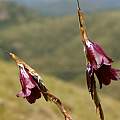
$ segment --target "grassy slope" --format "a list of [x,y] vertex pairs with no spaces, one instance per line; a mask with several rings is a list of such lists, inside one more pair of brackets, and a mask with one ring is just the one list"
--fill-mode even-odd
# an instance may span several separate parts
[[[16,98],[15,94],[20,90],[18,76],[17,68],[14,64],[4,62],[0,60],[1,69],[0,70],[0,97],[0,120],[34,120],[32,119],[41,120],[62,120],[63,118],[58,110],[54,105],[50,103],[46,103],[43,99],[43,98],[39,100],[34,104],[33,105],[29,105],[26,101],[20,98]],[[74,119],[72,120],[93,120],[98,119],[98,117],[95,112],[94,106],[92,102],[88,93],[87,89],[83,89],[62,81],[53,77],[48,76],[44,76],[45,82],[49,89],[51,91],[64,101],[65,105],[71,110],[72,115]],[[101,95],[101,98],[105,114],[106,114],[106,120],[119,120],[120,118],[119,110],[120,106],[120,102],[107,96]]]

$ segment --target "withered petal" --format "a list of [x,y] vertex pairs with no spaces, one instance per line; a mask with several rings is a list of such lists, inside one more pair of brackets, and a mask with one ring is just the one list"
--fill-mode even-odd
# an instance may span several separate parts
[[87,84],[89,92],[92,92],[93,90],[93,82],[95,79],[94,78],[94,74],[92,66],[89,64],[88,63],[86,72]]
[[111,79],[114,80],[119,80],[120,78],[120,69],[117,69],[111,68]]
[[116,80],[120,79],[119,72],[120,74],[120,70],[115,69],[111,68],[111,65],[107,65],[103,64],[100,68],[95,71],[95,73],[98,79],[100,84],[100,88],[102,88],[102,84],[107,85],[109,85],[111,82],[111,80]]
[[27,100],[30,104],[35,103],[36,99],[42,98],[41,97],[41,93],[37,87],[36,87],[32,89],[31,90],[31,94],[25,98],[27,99]]

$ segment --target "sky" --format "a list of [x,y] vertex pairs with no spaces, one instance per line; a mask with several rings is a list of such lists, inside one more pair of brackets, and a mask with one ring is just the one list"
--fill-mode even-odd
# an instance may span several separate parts
[[[20,3],[33,8],[36,9],[42,13],[49,15],[59,15],[74,14],[76,10],[76,0],[13,0],[18,2]],[[111,9],[120,9],[120,0],[78,0],[80,1],[80,5],[83,7],[80,7],[86,11],[94,11],[98,10]]]

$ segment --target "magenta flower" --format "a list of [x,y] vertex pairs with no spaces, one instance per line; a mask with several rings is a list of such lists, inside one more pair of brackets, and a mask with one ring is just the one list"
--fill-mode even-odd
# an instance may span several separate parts
[[29,103],[33,103],[37,100],[35,99],[39,99],[41,96],[41,91],[40,91],[38,86],[36,82],[34,81],[33,77],[29,74],[27,70],[26,71],[24,67],[21,63],[19,66],[20,74],[19,72],[20,76],[20,82],[22,87],[22,91],[20,91],[17,95],[17,97],[22,96],[20,97],[26,98]]
[[101,104],[97,93],[95,77],[93,76],[95,75],[97,76],[100,86],[100,88],[102,88],[102,84],[107,85],[109,85],[111,82],[111,80],[116,80],[120,79],[120,69],[115,69],[111,67],[112,59],[108,57],[104,51],[98,44],[91,41],[89,39],[85,25],[84,17],[83,13],[80,8],[79,0],[77,0],[78,10],[78,14],[79,22],[80,32],[82,36],[82,41],[84,45],[87,61],[87,66],[86,73],[87,83],[88,89],[91,95],[93,101],[94,101],[96,108],[97,111],[99,111],[100,119],[103,120],[104,120],[104,112],[103,112]]
[[49,92],[45,85],[43,83],[41,76],[40,76],[36,73],[34,69],[33,69],[28,65],[21,59],[16,56],[15,54],[11,53],[8,54],[11,56],[11,57],[17,64],[19,68],[20,81],[22,88],[22,89],[17,95],[17,97],[22,97],[27,99],[27,100],[30,104],[35,103],[36,99],[42,98],[41,97],[43,94],[43,98],[44,97],[46,101],[50,101],[57,105],[57,106],[60,110],[64,116],[65,118],[65,120],[72,120],[72,119],[69,113],[68,113],[60,99],[56,97],[56,96]]
[[28,102],[32,104],[33,102],[34,104],[37,98],[38,100],[41,96],[43,89],[45,93],[47,90],[45,87],[42,87],[42,91],[41,88],[40,83],[38,83],[38,78],[35,77],[28,72],[30,71],[26,69],[23,64],[18,64],[20,73],[19,72],[20,76],[20,82],[22,87],[22,91],[20,91],[17,95],[17,97],[21,97],[26,98]]
[[48,101],[48,97],[46,93],[48,91],[46,87],[44,85],[41,77],[36,73],[34,69],[33,69],[29,66],[22,60],[17,57],[17,56],[12,53],[9,53],[12,58],[14,59],[17,64],[19,68],[19,71],[20,81],[22,89],[17,95],[17,97],[21,97],[26,98],[28,102],[32,104],[33,103],[35,103],[36,99],[42,98],[41,97],[42,94],[47,102]]
[[111,82],[111,80],[116,80],[120,79],[120,70],[112,68],[111,65],[112,61],[113,63],[112,59],[107,56],[103,50],[99,45],[88,40],[87,39],[84,43],[85,47],[85,51],[87,58],[88,61],[87,66],[86,75],[87,79],[87,83],[88,89],[91,95],[92,99],[93,99],[96,106],[96,109],[100,111],[99,112],[101,120],[104,120],[104,115],[99,98],[97,94],[96,87],[96,82],[94,77],[94,73],[97,77],[100,85],[100,88],[102,88],[102,84],[107,85],[109,85]]
[[111,80],[116,80],[120,79],[120,70],[112,68],[111,65],[112,61],[113,63],[112,59],[107,56],[101,47],[97,44],[88,40],[86,40],[85,45],[85,50],[88,62],[87,70],[90,77],[91,76],[95,74],[93,73],[95,73],[99,81],[100,87],[101,88],[102,88],[102,84],[107,85],[109,85],[111,82]]

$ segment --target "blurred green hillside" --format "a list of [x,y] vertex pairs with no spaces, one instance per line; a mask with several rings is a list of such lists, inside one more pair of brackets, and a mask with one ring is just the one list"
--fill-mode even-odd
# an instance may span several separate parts
[[23,5],[20,5],[15,2],[10,1],[6,2],[8,1],[0,1],[0,29],[2,29],[9,26],[9,25],[13,25],[14,23],[14,25],[25,22],[29,22],[29,20],[31,20],[36,17],[37,17],[37,12],[34,11]]
[[[46,17],[46,18],[37,16],[37,19],[32,19],[26,22],[26,21],[18,23],[13,24],[4,28],[5,29],[0,29],[0,47],[8,51],[13,51],[23,58],[27,59],[34,67],[36,67],[41,70],[45,73],[50,74],[52,74],[65,79],[69,79],[69,80],[74,78],[77,77],[84,72],[83,67],[84,69],[85,62],[82,43],[80,41],[79,29],[78,25],[77,16],[72,16],[53,18]],[[119,19],[120,21],[120,11],[106,11],[108,12],[103,12],[91,14],[86,14],[86,16],[88,16],[86,20],[87,22],[87,26],[91,39],[95,40],[101,44],[101,46],[103,46],[105,50],[115,61],[119,61],[120,59],[119,52],[120,54],[120,48],[119,46],[120,42],[119,38],[120,38],[119,30],[120,26]]]
[[[45,102],[46,101],[42,99],[44,98],[38,99],[36,103],[31,105],[25,100],[21,98],[17,98],[15,95],[21,90],[18,76],[17,67],[12,63],[6,62],[2,62],[4,61],[0,60],[1,69],[0,70],[0,116],[0,120],[34,120],[32,119],[39,120],[60,120],[64,119],[63,117],[54,104]],[[74,85],[61,81],[61,80],[51,76],[42,76],[46,85],[49,89],[49,90],[60,98],[71,112],[73,119],[74,120],[96,120],[98,119],[98,115],[97,115],[95,110],[94,105],[88,93],[87,89],[80,88]],[[106,116],[105,115],[106,120],[119,120],[120,118],[119,110],[120,106],[120,101],[110,97],[102,94],[101,99],[104,111]],[[116,90],[116,92],[119,96],[119,91]],[[112,90],[108,91],[112,93]]]

